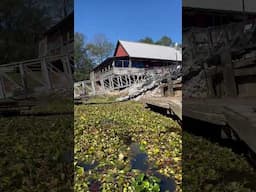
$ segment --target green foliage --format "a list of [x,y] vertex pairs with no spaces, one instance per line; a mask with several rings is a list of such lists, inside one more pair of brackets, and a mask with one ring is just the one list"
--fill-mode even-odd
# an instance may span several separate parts
[[74,73],[75,81],[77,81],[86,80],[90,78],[90,72],[93,67],[92,60],[88,57],[87,50],[85,42],[85,38],[83,34],[79,33],[76,32],[74,38],[74,53],[75,69]]
[[[129,141],[138,143],[148,155],[148,161],[150,165],[148,172],[142,183],[146,189],[158,190],[157,179],[150,174],[150,169],[155,169],[161,174],[167,177],[173,177],[177,185],[177,192],[181,191],[181,177],[182,173],[181,166],[181,130],[180,126],[169,118],[163,116],[145,109],[143,105],[135,102],[125,102],[123,103],[104,104],[92,105],[84,105],[75,106],[75,167],[77,168],[75,174],[75,191],[89,191],[90,181],[95,180],[101,183],[101,191],[136,191],[133,184],[136,179],[142,172],[138,170],[131,169],[130,162],[133,156],[132,151],[129,145]],[[77,165],[79,161],[88,164],[93,164],[93,162],[99,162],[95,168],[82,172]]]
[[183,134],[183,162],[182,166],[183,172],[183,190],[186,191],[196,192],[200,191],[211,192],[225,191],[229,192],[236,191],[256,191],[256,186],[255,182],[256,178],[256,173],[248,163],[244,157],[236,154],[229,149],[210,142],[203,138],[189,134],[185,132]]
[[[0,154],[2,155],[0,163],[0,191],[10,192],[17,191],[69,191],[73,189],[72,181],[73,183],[73,164],[63,161],[63,155],[68,151],[73,151],[73,120],[72,115],[68,116],[64,116],[38,116],[24,117],[20,116],[16,117],[0,117],[0,133],[1,137],[0,144],[1,145]],[[52,112],[53,108],[57,112],[61,112],[66,109],[66,105],[72,106],[72,101],[68,100],[60,100],[58,97],[58,100],[52,100],[36,107],[35,112]],[[55,101],[59,104],[55,105]]]
[[51,17],[47,14],[47,10],[42,6],[38,6],[40,3],[40,1],[34,1],[34,2],[27,0],[1,0],[0,5],[1,9],[0,20],[1,21],[0,34],[1,38],[0,43],[0,53],[1,51],[0,59],[0,63],[6,63],[21,60],[29,59],[37,57],[38,53],[38,45],[39,39],[42,34],[52,22]]
[[161,39],[156,42],[156,44],[160,45],[169,46],[173,46],[173,44],[172,39],[166,36],[162,36]]
[[[148,37],[143,38],[138,41],[139,42],[151,44],[155,44],[159,45],[168,46],[174,47],[175,46],[175,42],[173,42],[171,38],[167,36],[162,36],[159,40],[155,41],[152,38]],[[177,44],[177,48],[180,49],[181,49],[182,45],[181,44]]]
[[154,43],[153,39],[149,37],[145,37],[145,38],[139,40],[139,42],[151,44],[155,44]]
[[99,34],[95,35],[93,42],[87,44],[86,47],[88,51],[88,54],[92,61],[94,65],[100,64],[101,62],[112,54],[114,47],[114,45],[108,40],[104,34]]
[[93,41],[89,43],[85,42],[85,38],[83,34],[76,32],[75,35],[74,51],[75,53],[75,70],[74,74],[75,80],[76,81],[86,80],[90,78],[90,72],[95,65],[99,64],[105,59],[112,54],[113,48],[114,47],[112,43],[108,41],[104,34],[100,34],[95,36]]
[[143,173],[141,173],[141,174],[137,176],[132,184],[132,185],[136,192],[159,192],[160,190],[160,185],[159,187],[160,181],[157,177],[151,176],[147,176]]

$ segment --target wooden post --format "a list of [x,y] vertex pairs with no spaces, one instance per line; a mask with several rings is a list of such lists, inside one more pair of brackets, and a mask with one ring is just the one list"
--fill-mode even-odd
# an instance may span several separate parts
[[52,89],[52,86],[50,78],[49,72],[47,68],[47,65],[46,60],[44,57],[41,61],[41,67],[43,76],[47,86],[47,89]]
[[123,81],[122,76],[119,76],[120,82],[120,86],[123,87]]
[[208,70],[208,67],[206,63],[204,63],[204,72],[207,85],[207,92],[208,96],[212,97],[212,96],[216,95],[214,93],[213,84],[212,75],[213,75],[211,71]]
[[208,40],[207,38],[208,42],[208,51],[209,55],[212,55],[213,45],[212,34],[210,30],[208,28],[207,32],[207,36]]
[[128,77],[128,75],[125,75],[125,85],[126,87],[129,86]]
[[95,87],[95,83],[92,79],[91,84],[92,90],[92,94],[95,95],[96,94]]
[[100,80],[102,90],[105,91],[105,87],[103,79]]
[[115,89],[114,88],[113,76],[111,75],[109,78],[110,85],[111,89]]
[[237,91],[235,79],[234,72],[232,65],[232,62],[231,55],[230,51],[226,50],[221,54],[221,62],[224,67],[223,69],[223,73],[224,85],[226,94],[224,95],[229,96],[237,96]]
[[0,98],[4,99],[6,97],[5,88],[3,77],[1,73],[0,74]]
[[131,77],[129,73],[128,77],[129,83],[129,87],[132,83],[131,82]]
[[118,84],[118,88],[120,88],[121,85],[120,80],[120,76],[117,77]]
[[65,75],[67,76],[70,83],[70,85],[74,86],[73,85],[73,76],[71,66],[67,55],[66,57],[62,59],[63,67]]
[[91,72],[90,75],[91,84],[92,90],[92,94],[95,95],[96,94],[95,85],[95,76],[94,72]]
[[69,77],[71,81],[72,86],[73,84],[73,77],[71,65],[69,60],[68,56],[65,57],[67,69]]
[[21,81],[25,95],[27,94],[28,88],[27,80],[26,75],[27,75],[26,72],[25,68],[23,63],[21,63],[20,65],[19,63],[19,68],[21,77]]
[[132,62],[130,58],[129,60],[129,68],[133,67],[132,66]]
[[174,96],[173,84],[173,80],[172,82],[171,77],[168,81],[168,96]]

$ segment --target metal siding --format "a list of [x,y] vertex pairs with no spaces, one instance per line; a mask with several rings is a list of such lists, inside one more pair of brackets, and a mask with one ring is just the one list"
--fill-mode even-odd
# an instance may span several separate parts
[[155,45],[144,43],[137,42],[119,41],[130,57],[140,58],[157,59],[164,60],[168,60],[177,61],[175,60],[182,61],[181,50],[178,50],[172,47],[165,46]]

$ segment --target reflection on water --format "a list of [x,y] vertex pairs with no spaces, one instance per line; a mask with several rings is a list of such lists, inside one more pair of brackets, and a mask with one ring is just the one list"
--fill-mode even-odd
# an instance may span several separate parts
[[90,164],[82,162],[79,161],[77,164],[77,166],[83,167],[84,171],[88,171],[95,168],[98,164],[99,163],[95,161],[94,163]]
[[149,170],[148,169],[148,155],[144,152],[140,150],[140,148],[139,144],[135,143],[133,143],[130,145],[131,153],[131,168],[133,169],[137,169],[143,171]]
[[130,145],[131,157],[131,161],[130,161],[132,169],[137,169],[145,173],[145,175],[147,171],[151,170],[151,175],[156,177],[160,179],[160,191],[163,192],[169,191],[170,192],[174,192],[176,188],[176,185],[174,179],[172,178],[167,177],[159,173],[154,169],[150,168],[150,166],[148,162],[148,156],[145,152],[140,149],[140,145],[137,143],[131,143]]

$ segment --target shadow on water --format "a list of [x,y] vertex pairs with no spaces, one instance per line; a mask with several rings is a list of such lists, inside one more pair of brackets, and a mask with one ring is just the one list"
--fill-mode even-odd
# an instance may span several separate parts
[[216,180],[206,180],[206,183],[209,184],[216,185],[221,183],[224,185],[225,185],[232,182],[236,182],[241,183],[241,181],[246,182],[245,187],[247,187],[254,191],[256,191],[256,182],[255,184],[256,178],[256,173],[249,173],[245,171],[242,171],[234,169],[235,170],[222,171],[222,177]]
[[[183,128],[184,132],[182,133],[186,132],[190,134],[202,137],[213,143],[218,143],[220,146],[229,148],[235,153],[239,155],[244,155],[247,159],[250,164],[255,168],[256,168],[256,162],[255,164],[256,155],[248,146],[244,141],[240,140],[238,136],[236,134],[236,139],[233,139],[229,137],[223,137],[222,133],[226,130],[231,128],[228,127],[217,125],[186,117],[184,117],[183,120]],[[184,139],[183,143],[187,142]]]
[[145,108],[147,108],[154,112],[162,115],[172,119],[172,120],[176,121],[180,124],[181,122],[178,116],[169,112],[167,109],[152,105],[149,105]]
[[148,162],[148,156],[145,152],[140,149],[140,145],[137,143],[132,143],[130,144],[131,154],[131,161],[130,161],[132,170],[133,169],[136,169],[141,171],[146,174],[147,172],[151,172],[151,175],[156,177],[160,179],[160,191],[164,191],[163,192],[167,191],[171,192],[175,191],[176,187],[176,186],[175,182],[173,178],[167,177],[159,173],[154,169],[150,169],[150,166]]
[[[89,181],[89,191],[92,192],[99,192],[101,188],[101,182],[95,179],[90,178]],[[93,169],[97,167],[99,163],[96,161],[90,164],[89,163],[85,163],[80,161],[78,161],[77,166],[83,167],[84,171],[88,171]]]
[[[167,177],[159,173],[154,169],[150,167],[154,167],[148,163],[148,155],[142,150],[141,149],[139,144],[137,143],[130,143],[130,152],[131,150],[130,156],[131,160],[130,161],[131,167],[132,169],[136,169],[142,171],[144,174],[154,176],[160,179],[160,184],[159,182],[161,192],[169,191],[170,192],[174,192],[176,188],[176,186],[175,182],[173,178]],[[101,182],[97,180],[93,179],[89,179],[89,188],[90,192],[95,192],[100,191],[101,186]],[[78,160],[77,166],[82,167],[83,167],[84,171],[88,171],[93,169],[97,167],[99,163],[99,162],[96,161],[92,163],[86,163],[79,161]]]
[[131,153],[131,159],[130,164],[131,162],[131,168],[133,169],[137,169],[143,171],[144,171],[148,170],[149,167],[148,162],[148,155],[140,149],[140,148],[139,144],[135,143],[131,143],[130,145]]
[[86,163],[79,161],[78,160],[77,166],[82,167],[83,167],[84,171],[88,171],[97,167],[99,163],[96,161],[94,163],[88,164],[90,163]]
[[98,192],[102,190],[100,190],[101,188],[101,182],[97,180],[93,179],[90,179],[89,182],[90,183],[89,186],[89,191],[92,192]]

